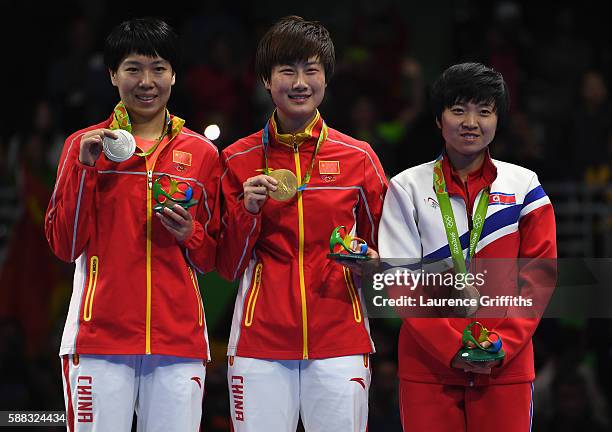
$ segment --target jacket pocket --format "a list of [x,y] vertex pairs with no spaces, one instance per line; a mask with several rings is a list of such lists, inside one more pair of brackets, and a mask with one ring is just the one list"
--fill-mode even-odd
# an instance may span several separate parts
[[355,287],[352,276],[351,271],[347,268],[343,266],[344,277],[345,281],[352,304],[353,310],[354,321],[361,324],[362,320],[361,309],[358,296]]
[[252,325],[255,307],[261,283],[261,279],[263,267],[263,263],[258,263],[255,268],[250,291],[248,297],[244,323],[245,327],[249,327]]
[[89,281],[88,283],[83,312],[83,321],[90,321],[92,318],[92,314],[93,304],[97,282],[99,274],[99,260],[98,256],[91,256],[89,264]]
[[200,291],[198,285],[196,281],[196,278],[191,268],[189,266],[188,268],[189,273],[196,295],[196,299],[198,311],[198,323],[200,327],[203,325],[203,308],[201,296]]

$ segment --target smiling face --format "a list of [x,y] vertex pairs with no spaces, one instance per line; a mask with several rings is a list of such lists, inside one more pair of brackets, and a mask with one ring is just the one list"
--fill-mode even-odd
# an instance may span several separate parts
[[125,105],[133,122],[144,123],[155,121],[160,117],[165,116],[165,108],[171,93],[171,88],[175,82],[175,74],[169,62],[158,56],[152,57],[136,54],[130,54],[123,59],[115,72],[110,72],[112,84],[117,87],[122,101]]
[[493,139],[496,131],[498,118],[495,107],[492,103],[482,103],[465,102],[457,103],[444,109],[441,116],[436,122],[441,131],[446,144],[446,150],[453,159],[454,155],[464,158],[470,158],[481,155]]
[[326,83],[324,67],[316,57],[311,57],[306,61],[302,61],[291,64],[276,65],[272,68],[270,80],[264,83],[265,87],[270,91],[273,101],[277,108],[278,121],[283,132],[292,133],[303,129],[313,117],[325,94]]

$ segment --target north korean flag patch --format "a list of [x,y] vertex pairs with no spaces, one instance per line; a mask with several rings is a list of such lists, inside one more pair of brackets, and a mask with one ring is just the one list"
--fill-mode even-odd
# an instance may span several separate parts
[[335,175],[340,174],[340,170],[339,161],[328,161],[320,160],[319,163],[319,172],[320,174]]
[[177,163],[182,165],[191,166],[192,162],[192,154],[190,153],[177,150],[173,150],[173,163]]
[[491,192],[489,196],[489,205],[516,205],[516,199],[515,194],[509,194],[498,192]]

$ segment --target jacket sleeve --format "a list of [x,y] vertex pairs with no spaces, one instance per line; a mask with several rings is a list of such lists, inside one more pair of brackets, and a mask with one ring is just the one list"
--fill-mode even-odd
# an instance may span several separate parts
[[186,257],[194,268],[201,273],[211,271],[215,265],[215,261],[220,220],[220,177],[221,169],[218,152],[210,150],[200,169],[199,179],[202,185],[202,196],[197,208],[194,224],[194,231],[192,235],[184,244]]
[[225,152],[221,159],[222,164],[221,185],[223,201],[221,228],[217,249],[216,266],[218,273],[227,280],[234,280],[241,275],[247,266],[261,229],[261,214],[252,214],[244,207],[243,198],[243,188],[242,184],[245,179],[238,178],[227,158]]
[[[557,255],[556,240],[556,228],[554,212],[552,204],[539,183],[536,175],[534,174],[524,201],[519,221],[519,229],[520,237],[518,285],[522,296],[535,298],[541,301],[542,297],[547,298],[551,295],[556,283],[556,260]],[[503,365],[508,364],[530,341],[538,325],[540,317],[535,318],[513,318],[500,320],[495,329],[502,336],[504,350],[506,354]]]
[[357,231],[359,236],[375,249],[378,250],[378,229],[382,213],[384,197],[388,186],[384,171],[377,156],[368,144],[366,148],[366,154],[364,161],[363,193],[357,211]]
[[74,262],[87,246],[92,230],[95,226],[95,203],[94,199],[98,169],[81,164],[78,160],[80,145],[80,140],[84,132],[80,132],[69,137],[65,142],[59,162],[55,187],[45,215],[45,235],[52,250],[57,257],[67,262]]
[[[389,264],[394,265],[393,260],[422,259],[422,249],[418,224],[418,215],[410,193],[396,180],[392,179],[385,198],[379,233],[379,247],[382,260],[390,260]],[[405,327],[422,346],[435,357],[450,367],[452,360],[461,346],[461,333],[454,329],[447,318],[404,318]],[[391,288],[391,295],[397,290]],[[457,341],[454,345],[448,341]]]

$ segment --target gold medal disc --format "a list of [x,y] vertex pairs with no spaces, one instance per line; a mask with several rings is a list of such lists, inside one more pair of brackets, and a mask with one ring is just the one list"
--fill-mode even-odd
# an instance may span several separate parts
[[279,201],[286,201],[292,198],[296,194],[298,185],[296,176],[292,171],[285,169],[272,170],[269,175],[278,181],[277,188],[275,191],[270,191],[269,194],[270,198]]

